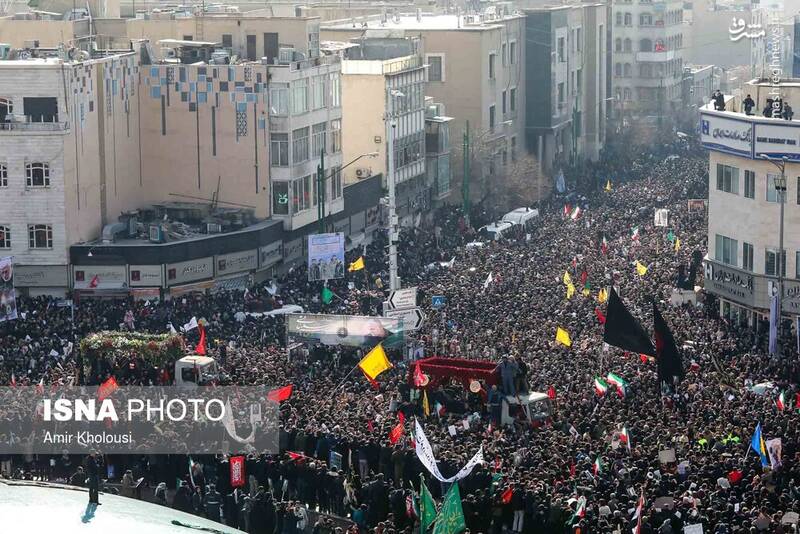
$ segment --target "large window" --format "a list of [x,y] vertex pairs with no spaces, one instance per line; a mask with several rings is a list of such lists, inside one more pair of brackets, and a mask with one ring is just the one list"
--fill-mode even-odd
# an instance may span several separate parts
[[293,181],[292,184],[292,201],[293,213],[297,213],[311,208],[312,204],[312,197],[313,193],[312,188],[312,175],[308,175],[304,177]]
[[0,249],[9,249],[11,246],[11,231],[9,226],[5,225],[0,225]]
[[644,13],[639,15],[639,25],[642,26],[652,26],[653,24],[653,19],[651,14],[647,13]]
[[620,38],[616,38],[615,41],[615,52],[622,52],[622,39]]
[[433,82],[439,82],[444,81],[443,64],[443,56],[439,55],[427,55],[428,71],[428,81]]
[[312,126],[312,158],[317,158],[321,152],[327,152],[326,141],[326,123],[319,123]]
[[35,162],[26,164],[26,183],[27,187],[50,187],[50,174],[49,165],[45,163]]
[[280,116],[287,116],[289,113],[289,88],[288,84],[273,84],[270,89],[270,111],[273,115]]
[[566,61],[565,54],[565,40],[563,37],[559,37],[558,40],[557,45],[558,61],[560,62],[564,62]]
[[512,65],[516,63],[516,41],[511,41],[513,42],[510,42],[509,52],[510,64]]
[[739,193],[739,186],[738,182],[739,170],[738,168],[720,164],[717,164],[717,189],[728,193],[737,194]]
[[[777,276],[778,268],[777,269],[778,253],[778,249],[765,249],[765,275],[770,276]],[[785,277],[786,273],[786,254],[785,249],[781,255],[781,276]]]
[[509,105],[511,113],[516,111],[516,88],[512,88],[510,89],[509,98]]
[[336,108],[341,107],[341,79],[339,73],[331,73],[329,76],[329,83],[331,98],[331,107]]
[[311,92],[312,104],[311,108],[315,110],[325,107],[325,76],[316,76],[311,79]]
[[28,225],[29,241],[29,248],[34,249],[53,249],[52,225],[40,224],[35,225]]
[[777,193],[776,189],[775,182],[780,176],[776,174],[772,174],[768,173],[766,183],[766,202],[777,202]]
[[490,53],[488,59],[488,68],[489,70],[488,75],[490,80],[494,80],[496,76],[495,70],[496,64],[496,53]]
[[287,133],[271,133],[270,138],[271,144],[270,148],[271,164],[274,166],[289,166],[289,137]]
[[331,151],[333,153],[337,153],[341,151],[341,119],[335,119],[330,122]]
[[504,89],[501,94],[501,110],[504,116],[507,112],[507,93]]
[[308,79],[302,79],[291,82],[291,114],[301,114],[308,111]]
[[754,199],[755,197],[755,171],[745,170],[744,175],[744,197]]
[[737,255],[738,243],[736,240],[717,234],[715,237],[715,258],[716,260],[728,265],[737,265]]
[[489,127],[492,128],[496,125],[496,106],[492,104],[489,108]]
[[279,181],[274,181],[272,186],[273,190],[273,214],[278,215],[289,215],[289,182]]
[[8,171],[6,163],[0,163],[0,188],[8,187]]
[[331,186],[330,185],[331,196],[331,200],[336,200],[342,196],[342,178],[341,167],[337,167],[339,166],[333,168],[330,180]]
[[749,243],[743,242],[742,251],[742,269],[749,271],[753,271],[754,265],[753,261],[754,253],[754,249],[753,245]]
[[307,127],[293,130],[292,135],[292,164],[294,165],[309,160],[309,128]]
[[8,97],[0,97],[0,122],[5,122],[7,119],[7,115],[13,114],[13,105],[11,99]]
[[395,168],[400,169],[424,158],[424,132],[419,132],[401,138],[396,141],[394,146],[395,160]]

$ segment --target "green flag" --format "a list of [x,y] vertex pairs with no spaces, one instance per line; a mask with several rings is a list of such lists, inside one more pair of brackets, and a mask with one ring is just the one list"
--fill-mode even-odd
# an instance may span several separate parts
[[322,301],[325,304],[329,304],[333,299],[334,293],[327,287],[323,287],[321,295]]
[[672,243],[674,242],[676,237],[672,230],[670,229],[667,235],[667,239]]
[[447,493],[443,501],[442,507],[434,525],[433,534],[458,534],[466,530],[465,518],[464,518],[458,484],[456,481]]
[[433,523],[436,517],[436,504],[424,482],[422,475],[421,474],[420,491],[420,505],[419,510],[421,529],[421,534],[425,534]]

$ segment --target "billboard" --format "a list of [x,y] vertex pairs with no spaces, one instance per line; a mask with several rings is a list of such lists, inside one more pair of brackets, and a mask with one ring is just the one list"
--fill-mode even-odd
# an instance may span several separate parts
[[329,315],[315,314],[289,314],[287,318],[287,332],[289,344],[298,343],[333,345],[362,346],[372,346],[391,337],[401,335],[403,330],[402,325],[402,320],[395,318],[389,318],[374,316]]
[[4,257],[0,259],[0,322],[17,319],[16,297],[15,293],[13,275],[13,257]]
[[325,234],[316,234],[308,236],[308,281],[315,281],[339,278],[343,278],[345,269],[344,262],[344,233],[327,233]]
[[793,126],[791,121],[774,121],[778,124],[769,124],[755,123],[755,145],[754,152],[755,158],[759,158],[763,155],[779,159],[785,157],[790,161],[800,161],[800,127]]
[[741,120],[708,113],[702,113],[700,123],[701,141],[704,147],[708,149],[750,158],[752,157],[752,144],[753,140],[752,123],[747,120]]

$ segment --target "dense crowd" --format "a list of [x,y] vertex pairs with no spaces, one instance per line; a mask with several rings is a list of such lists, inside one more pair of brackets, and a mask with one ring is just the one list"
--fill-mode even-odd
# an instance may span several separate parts
[[[418,286],[428,322],[413,336],[425,353],[503,362],[502,390],[526,389],[554,394],[554,414],[545,424],[500,426],[491,408],[456,385],[429,390],[429,404],[444,407],[425,418],[420,392],[408,383],[409,354],[390,350],[395,368],[378,377],[378,392],[361,375],[353,374],[336,390],[364,350],[341,347],[309,347],[286,359],[284,318],[243,315],[295,303],[310,312],[377,315],[386,292],[385,236],[347,256],[350,262],[364,252],[366,270],[329,283],[335,297],[329,305],[321,302],[319,282],[308,282],[305,268],[296,269],[281,280],[240,292],[191,295],[166,302],[82,301],[75,310],[76,338],[95,331],[120,327],[160,333],[195,316],[207,319],[211,354],[223,362],[227,379],[236,384],[294,385],[293,396],[281,406],[281,455],[247,457],[248,487],[229,488],[227,459],[197,456],[194,471],[188,474],[185,456],[106,457],[129,492],[132,478],[145,477],[159,501],[258,533],[335,532],[349,527],[322,519],[310,525],[308,509],[348,517],[359,531],[410,532],[415,523],[406,498],[418,491],[421,473],[438,502],[447,486],[430,477],[417,459],[409,438],[413,417],[420,417],[445,477],[455,474],[482,444],[487,462],[459,483],[469,532],[573,533],[630,532],[638,499],[644,495],[642,532],[681,533],[685,525],[702,523],[705,533],[796,532],[780,522],[787,512],[800,512],[799,420],[793,401],[800,373],[792,342],[786,342],[781,357],[768,357],[766,333],[719,315],[719,304],[708,294],[700,305],[669,306],[679,273],[707,251],[705,210],[689,210],[687,199],[707,197],[707,162],[687,147],[675,147],[676,156],[647,154],[622,178],[613,175],[613,163],[593,170],[601,175],[588,198],[575,195],[543,202],[536,223],[502,241],[466,246],[477,238],[453,209],[440,210],[432,227],[404,231],[400,248],[402,284]],[[0,325],[0,383],[8,383],[13,372],[19,383],[68,383],[75,370],[70,311],[45,298],[20,298],[20,320]],[[654,361],[603,345],[597,291],[612,284],[644,326],[652,324],[650,299],[655,299],[682,349],[686,376],[672,392],[659,387]],[[74,476],[80,458],[65,455],[59,458],[14,458],[14,469],[80,484],[82,476]],[[764,470],[749,441],[759,421],[766,437],[783,439],[782,466]],[[593,379],[611,372],[628,380],[625,396],[596,394]],[[785,411],[776,410],[774,393],[758,394],[750,387],[769,380],[792,401]],[[406,417],[406,436],[392,446],[387,438],[402,412]],[[669,228],[654,227],[654,208],[669,208]],[[558,326],[570,333],[571,348],[554,342]],[[578,291],[567,299],[563,277],[568,270]],[[430,308],[431,295],[446,295],[446,305],[438,311]],[[149,373],[128,372],[125,381],[147,383]],[[660,462],[659,451],[675,451],[675,461]],[[565,214],[566,203],[583,210],[575,219]],[[587,501],[584,515],[573,517],[581,498]],[[341,465],[330,466],[331,451],[341,455]],[[629,448],[619,441],[623,427],[629,434]],[[648,268],[645,275],[637,274],[636,261]],[[191,332],[186,340],[191,347],[198,333]]]

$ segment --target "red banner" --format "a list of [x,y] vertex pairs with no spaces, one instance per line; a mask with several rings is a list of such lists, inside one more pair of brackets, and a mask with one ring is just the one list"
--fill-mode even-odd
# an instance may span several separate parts
[[238,487],[245,486],[245,456],[235,456],[230,458],[229,464],[230,466],[230,483],[231,487]]
[[101,401],[111,396],[119,387],[114,377],[113,376],[100,385],[97,392],[98,398]]

